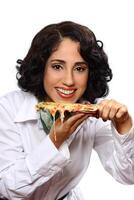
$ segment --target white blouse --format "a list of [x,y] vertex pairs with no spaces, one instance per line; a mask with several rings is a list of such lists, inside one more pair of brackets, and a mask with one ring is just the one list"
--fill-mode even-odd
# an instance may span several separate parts
[[128,134],[122,135],[118,134],[110,122],[103,122],[102,120],[91,117],[84,121],[68,139],[63,144],[59,149],[56,148],[44,131],[38,119],[38,115],[34,106],[38,103],[36,98],[32,95],[26,92],[18,91],[14,91],[0,98],[0,194],[12,200],[19,200],[23,199],[32,200],[55,200],[69,192],[67,199],[70,200],[82,200],[82,197],[76,187],[86,171],[90,161],[92,149],[96,150],[105,169],[118,181],[124,184],[134,184],[134,130],[133,126]]

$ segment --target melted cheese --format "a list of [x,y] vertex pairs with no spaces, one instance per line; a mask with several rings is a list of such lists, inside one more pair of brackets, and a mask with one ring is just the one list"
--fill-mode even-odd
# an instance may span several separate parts
[[46,109],[50,112],[53,117],[54,121],[54,137],[55,141],[57,140],[56,136],[55,125],[55,117],[57,110],[60,114],[60,118],[62,122],[64,121],[65,113],[65,111],[72,112],[82,112],[91,114],[93,116],[97,116],[98,106],[99,105],[90,104],[86,104],[70,103],[63,103],[59,102],[61,103],[49,102],[41,102],[36,105],[36,107],[37,111],[42,110],[46,110]]
[[62,120],[64,119],[64,115],[65,111],[74,112],[79,112],[90,113],[94,115],[95,115],[98,109],[98,106],[93,104],[87,104],[71,103],[63,103],[47,102],[41,102],[36,105],[36,107],[37,111],[46,109],[50,112],[53,117],[54,117],[57,111],[61,112],[60,113],[61,118]]

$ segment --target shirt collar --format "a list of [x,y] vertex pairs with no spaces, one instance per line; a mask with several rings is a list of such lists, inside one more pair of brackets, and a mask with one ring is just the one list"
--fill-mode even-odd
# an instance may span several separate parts
[[26,95],[26,96],[21,106],[21,102],[20,104],[20,108],[16,114],[14,120],[14,122],[23,122],[32,120],[36,120],[38,119],[38,115],[36,109],[36,107],[35,107],[38,102],[38,100],[32,95]]

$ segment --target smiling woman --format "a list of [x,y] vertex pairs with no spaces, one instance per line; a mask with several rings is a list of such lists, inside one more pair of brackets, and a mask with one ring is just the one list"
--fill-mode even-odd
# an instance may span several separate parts
[[[53,75],[56,70],[59,75],[64,72],[62,76],[62,81],[67,81],[72,82],[68,84],[74,85],[73,84],[74,79],[72,78],[76,72],[84,72],[82,73],[78,73],[78,78],[82,76],[88,75],[88,81],[86,76],[87,86],[83,97],[93,103],[96,98],[102,97],[108,95],[108,87],[107,82],[112,79],[112,73],[109,67],[107,56],[103,50],[103,43],[99,40],[97,40],[94,34],[91,30],[84,26],[71,22],[66,21],[62,23],[49,25],[40,31],[34,38],[28,53],[23,60],[18,60],[18,64],[21,65],[17,67],[18,71],[18,83],[21,88],[25,91],[31,92],[40,100],[44,100],[44,96],[47,97],[46,92],[44,89],[44,82],[42,82],[42,79],[47,77],[45,72],[49,72],[50,69]],[[57,70],[62,68],[65,70]],[[64,86],[63,89],[65,88],[68,86]]]
[[[114,100],[101,100],[98,98],[105,98],[109,91],[108,83],[112,78],[112,72],[109,65],[107,56],[103,49],[103,43],[99,40],[97,40],[93,32],[89,28],[74,22],[65,21],[60,23],[50,24],[37,33],[32,42],[29,50],[24,59],[17,61],[17,79],[20,90],[12,92],[0,98],[0,190],[0,194],[8,199],[47,200],[61,200],[65,199],[72,200],[76,199],[81,200],[82,196],[77,187],[88,167],[91,155],[92,149],[96,151],[105,169],[118,181],[125,184],[134,184],[134,159],[133,155],[134,147],[134,130],[132,120],[128,110],[125,105]],[[57,111],[66,115],[62,119]]]
[[[73,102],[77,102],[86,90],[88,78],[88,65],[81,56],[79,52],[80,47],[78,42],[72,41],[72,40],[68,38],[64,38],[59,45],[53,52],[49,58],[46,64],[44,76],[44,87],[48,97],[47,101],[60,101]],[[51,79],[49,78],[51,75]]]

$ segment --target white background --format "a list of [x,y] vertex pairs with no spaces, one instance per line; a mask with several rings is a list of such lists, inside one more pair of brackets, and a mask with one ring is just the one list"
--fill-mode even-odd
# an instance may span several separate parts
[[[59,22],[65,20],[72,20],[85,25],[92,29],[96,35],[96,37],[104,42],[104,47],[109,57],[109,62],[113,71],[114,77],[110,85],[110,93],[108,98],[113,98],[124,103],[128,106],[130,112],[134,117],[133,95],[134,75],[133,77],[134,59],[134,11],[133,0],[84,0],[80,1],[76,0],[58,0],[54,1],[50,0],[46,1],[40,0],[4,0],[0,2],[0,96],[17,88],[16,84],[15,73],[16,60],[20,58],[23,59],[29,48],[33,36],[42,28],[50,23]],[[98,159],[97,155],[93,153],[90,166],[85,176],[80,183],[81,188],[87,200],[111,200],[116,199],[127,200],[125,199],[134,200],[134,186],[125,186],[118,183],[106,172],[104,170]]]

